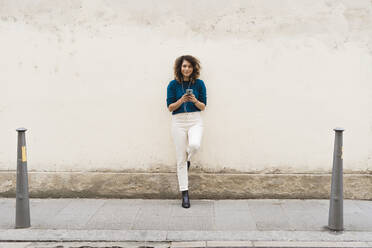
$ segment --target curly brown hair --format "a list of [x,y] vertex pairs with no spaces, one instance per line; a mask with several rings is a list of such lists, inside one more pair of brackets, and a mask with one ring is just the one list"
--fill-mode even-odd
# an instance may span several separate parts
[[200,67],[200,61],[196,58],[190,55],[184,55],[177,58],[174,65],[174,72],[175,80],[177,80],[180,84],[183,80],[183,76],[181,72],[181,67],[184,60],[188,61],[192,65],[193,69],[193,71],[191,75],[190,76],[190,81],[195,84],[195,80],[200,76],[201,65]]

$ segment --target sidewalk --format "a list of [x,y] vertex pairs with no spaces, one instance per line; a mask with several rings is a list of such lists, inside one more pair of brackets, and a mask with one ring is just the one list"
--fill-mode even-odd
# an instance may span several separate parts
[[344,200],[344,223],[345,231],[340,233],[331,232],[324,228],[328,223],[329,200],[192,200],[191,194],[191,208],[185,209],[181,207],[181,200],[111,199],[30,199],[31,223],[31,228],[21,229],[14,229],[15,219],[15,198],[0,198],[0,242],[13,241],[144,241],[148,242],[191,241],[210,241],[312,241],[329,241],[348,242],[353,241],[364,242],[372,247],[372,201]]

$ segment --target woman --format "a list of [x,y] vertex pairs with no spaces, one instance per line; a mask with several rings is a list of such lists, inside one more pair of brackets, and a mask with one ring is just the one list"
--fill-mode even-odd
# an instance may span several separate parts
[[191,163],[190,159],[200,147],[203,130],[203,123],[200,112],[205,109],[207,100],[206,95],[206,88],[203,81],[198,79],[201,69],[199,60],[194,57],[189,55],[185,55],[176,59],[174,66],[174,73],[175,79],[170,82],[167,88],[167,105],[170,112],[172,112],[172,135],[176,147],[177,169],[177,173],[179,188],[182,193],[182,207],[189,208],[190,204],[188,192],[188,171]]

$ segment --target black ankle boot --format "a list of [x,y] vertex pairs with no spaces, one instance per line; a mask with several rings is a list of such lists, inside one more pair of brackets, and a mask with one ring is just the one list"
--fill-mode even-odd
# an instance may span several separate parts
[[190,202],[189,199],[188,190],[184,190],[186,191],[182,191],[182,207],[187,208],[191,207],[190,206]]
[[187,161],[187,169],[189,170],[190,165],[191,165],[190,161]]

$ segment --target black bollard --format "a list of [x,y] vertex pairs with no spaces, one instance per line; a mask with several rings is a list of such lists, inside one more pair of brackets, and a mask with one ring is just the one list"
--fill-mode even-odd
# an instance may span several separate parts
[[344,229],[343,224],[343,134],[344,128],[334,128],[335,134],[334,152],[333,161],[332,180],[331,189],[330,204],[329,215],[328,228],[334,231],[341,231]]
[[27,163],[26,152],[25,131],[28,129],[22,128],[17,129],[18,134],[18,138],[17,161],[17,170],[16,193],[16,223],[15,228],[26,228],[30,227],[30,214],[29,201],[28,182]]

